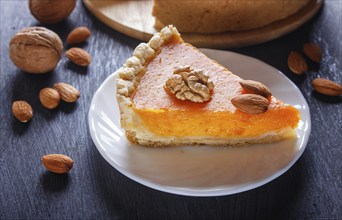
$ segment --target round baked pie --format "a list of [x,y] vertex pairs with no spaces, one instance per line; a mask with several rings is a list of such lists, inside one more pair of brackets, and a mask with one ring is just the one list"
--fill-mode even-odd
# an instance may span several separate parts
[[153,16],[155,16],[155,27],[159,30],[167,25],[175,25],[180,32],[211,33],[216,33],[228,31],[240,31],[258,28],[286,18],[294,14],[308,4],[310,0],[183,0],[154,0],[153,12]]

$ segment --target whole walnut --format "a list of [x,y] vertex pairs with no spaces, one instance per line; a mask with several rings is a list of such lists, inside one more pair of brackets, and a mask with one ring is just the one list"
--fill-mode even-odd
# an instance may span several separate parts
[[39,21],[46,24],[54,24],[62,21],[66,19],[72,12],[75,7],[76,3],[76,0],[29,0],[29,8],[32,15]]
[[10,58],[15,65],[20,69],[24,71],[29,73],[40,74],[48,72],[54,69],[60,60],[63,48],[62,42],[58,35],[54,32],[46,28],[40,27],[30,27],[23,29],[19,32],[14,35],[10,42]]

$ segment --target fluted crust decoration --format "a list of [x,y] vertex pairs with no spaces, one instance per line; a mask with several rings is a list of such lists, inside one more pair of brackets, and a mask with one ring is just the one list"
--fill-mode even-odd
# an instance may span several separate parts
[[310,0],[250,0],[246,1],[236,0],[216,0],[212,1],[194,0],[179,1],[171,0],[155,0],[154,3],[153,11],[156,21],[155,25],[157,29],[169,24],[175,25],[180,32],[211,33],[216,33],[228,31],[235,31],[248,30],[261,27],[290,16],[298,11],[306,5],[307,5]]
[[[179,37],[180,35],[176,28],[171,25],[164,28],[158,33],[153,36],[148,43],[142,43],[133,51],[133,56],[127,59],[125,63],[120,69],[116,71],[117,76],[116,85],[116,91],[118,106],[119,104],[121,126],[124,127],[130,126],[132,124],[136,124],[136,122],[140,120],[135,114],[133,108],[132,96],[134,93],[145,70],[146,63],[153,59],[160,49],[165,44],[174,37]],[[132,139],[135,137],[134,132],[133,133],[127,130],[126,133],[127,138]]]
[[13,63],[19,68],[26,72],[39,74],[48,72],[55,68],[61,57],[63,49],[63,45],[61,40],[58,35],[54,32],[46,28],[42,27],[28,27],[30,28],[25,28],[13,36],[10,42],[10,57]]
[[148,43],[142,43],[137,46],[133,53],[132,57],[128,58],[123,67],[117,70],[118,78],[116,83],[117,85],[117,94],[123,96],[128,97],[133,94],[136,88],[135,87],[140,79],[138,74],[144,71],[144,66],[147,61],[153,58],[162,45],[169,41],[173,36],[179,36],[179,33],[176,28],[171,25],[164,28],[158,33],[155,34]]

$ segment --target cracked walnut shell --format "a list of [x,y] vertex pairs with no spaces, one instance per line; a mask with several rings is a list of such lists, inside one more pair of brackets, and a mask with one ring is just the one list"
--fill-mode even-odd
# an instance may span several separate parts
[[172,76],[166,81],[165,88],[173,94],[180,100],[187,100],[200,103],[207,101],[211,98],[211,90],[213,90],[214,86],[213,82],[210,80],[208,75],[201,70],[196,70],[190,69],[190,66],[185,66],[179,68],[175,70]]
[[58,35],[54,32],[46,28],[42,27],[31,27],[23,29],[19,32],[14,35],[10,42],[10,58],[15,65],[20,69],[26,72],[35,74],[39,74],[46,73],[54,69],[58,63],[60,59],[63,48],[62,42]]

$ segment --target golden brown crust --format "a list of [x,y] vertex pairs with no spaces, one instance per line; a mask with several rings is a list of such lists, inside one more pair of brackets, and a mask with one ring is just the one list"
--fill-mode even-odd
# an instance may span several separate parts
[[184,146],[184,145],[191,146],[199,146],[203,145],[214,146],[232,146],[236,147],[249,145],[251,144],[266,143],[270,143],[280,141],[285,139],[289,139],[294,138],[296,133],[294,129],[290,128],[284,128],[283,130],[276,132],[269,133],[262,135],[258,137],[246,138],[224,138],[202,137],[162,137],[154,135],[148,134],[144,135],[144,131],[142,130],[138,138],[136,132],[126,131],[126,136],[129,141],[134,144],[139,144],[146,147],[161,147]]
[[139,142],[137,138],[136,139],[136,135],[135,133],[130,131],[126,131],[125,134],[127,139],[133,144],[138,144]]
[[182,32],[211,33],[215,33],[229,31],[235,31],[248,30],[264,26],[292,15],[308,4],[309,0],[246,0],[242,1],[238,0],[216,0],[212,1],[194,0],[181,1],[171,0],[154,0],[153,14],[156,19],[155,27],[158,28],[168,24],[173,24]]

